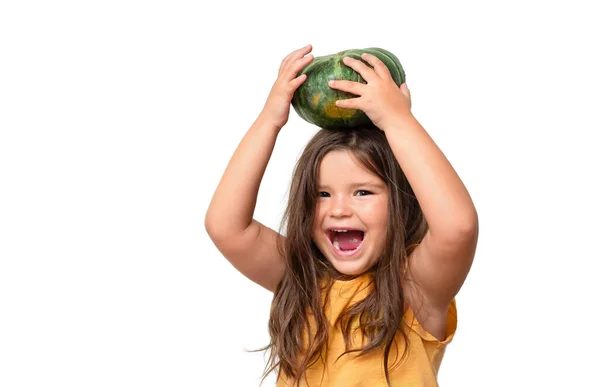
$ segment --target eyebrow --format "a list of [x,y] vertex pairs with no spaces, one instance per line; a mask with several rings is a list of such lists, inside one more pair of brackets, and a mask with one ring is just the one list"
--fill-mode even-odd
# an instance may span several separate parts
[[[360,187],[373,187],[383,189],[387,186],[384,183],[372,181],[366,181],[364,182],[358,182],[350,184],[349,185],[350,188],[354,189]],[[331,188],[327,185],[318,185],[319,190]]]

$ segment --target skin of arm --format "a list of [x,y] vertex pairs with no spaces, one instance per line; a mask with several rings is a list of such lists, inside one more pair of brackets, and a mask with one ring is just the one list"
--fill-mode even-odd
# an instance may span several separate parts
[[271,90],[263,109],[238,146],[229,162],[212,198],[205,216],[205,229],[215,245],[234,267],[251,280],[269,290],[273,291],[283,275],[284,263],[277,250],[277,239],[283,237],[278,233],[253,219],[260,184],[275,145],[278,134],[289,118],[290,106],[294,91],[307,79],[305,75],[297,77],[298,72],[313,60],[313,56],[308,54],[313,48],[309,45],[291,53],[282,60],[278,76]]
[[405,83],[398,87],[394,82],[385,64],[373,55],[363,54],[362,59],[373,67],[368,66],[360,60],[345,58],[344,63],[361,74],[367,84],[340,80],[330,82],[330,87],[355,94],[356,98],[337,101],[337,107],[359,109],[365,112],[376,126],[384,132],[391,148],[413,189],[429,225],[429,230],[421,244],[411,254],[408,275],[410,284],[405,287],[408,303],[415,309],[415,313],[424,328],[439,338],[445,337],[446,315],[449,305],[462,286],[473,262],[478,236],[478,216],[470,195],[457,173],[439,148],[412,114],[410,93]]

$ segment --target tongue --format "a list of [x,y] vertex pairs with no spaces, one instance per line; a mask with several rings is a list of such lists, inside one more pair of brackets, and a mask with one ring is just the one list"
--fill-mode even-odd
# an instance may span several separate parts
[[344,232],[336,232],[337,241],[339,245],[340,249],[347,250],[353,250],[357,248],[361,242],[363,238],[363,232],[359,231],[348,231]]

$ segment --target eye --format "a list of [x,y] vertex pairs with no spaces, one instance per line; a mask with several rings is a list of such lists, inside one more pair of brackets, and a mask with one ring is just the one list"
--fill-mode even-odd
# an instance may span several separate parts
[[330,194],[327,192],[321,191],[323,192],[319,192],[318,196],[321,197],[330,197]]
[[365,190],[360,190],[356,191],[356,193],[357,196],[362,196],[371,195],[372,193],[372,192]]

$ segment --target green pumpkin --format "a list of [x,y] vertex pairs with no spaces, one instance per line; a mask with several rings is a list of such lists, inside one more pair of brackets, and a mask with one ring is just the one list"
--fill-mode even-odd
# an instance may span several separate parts
[[336,100],[355,98],[355,95],[331,88],[327,83],[331,80],[348,80],[357,82],[366,83],[361,75],[343,63],[342,59],[346,56],[360,60],[363,53],[372,54],[382,61],[388,68],[395,83],[399,86],[405,82],[405,73],[401,64],[397,57],[390,52],[381,48],[368,48],[364,49],[352,49],[343,51],[330,55],[317,57],[298,74],[306,74],[307,78],[295,92],[292,101],[292,105],[299,116],[308,122],[325,129],[348,128],[372,124],[366,114],[360,110],[341,108],[335,105]]

